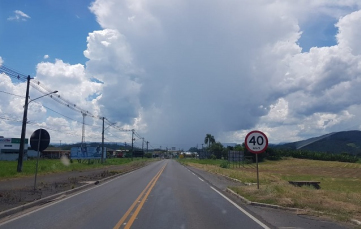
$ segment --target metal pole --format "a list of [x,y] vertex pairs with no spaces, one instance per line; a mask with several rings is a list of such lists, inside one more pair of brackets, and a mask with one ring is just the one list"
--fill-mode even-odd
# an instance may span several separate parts
[[142,159],[144,156],[144,138],[142,138]]
[[103,124],[102,129],[102,150],[101,159],[101,163],[104,163],[104,119],[106,118],[102,117]]
[[256,160],[257,174],[257,189],[259,189],[259,177],[258,162],[258,154],[256,154]]
[[21,137],[20,142],[19,155],[18,159],[17,172],[22,172],[23,157],[24,153],[24,148],[26,131],[27,113],[28,107],[29,89],[30,79],[31,79],[29,75],[28,74],[27,81],[27,85],[25,101],[23,117],[22,126]]
[[134,134],[134,129],[132,129],[132,149],[131,147],[132,151],[132,161],[133,159],[133,148]]
[[42,133],[41,128],[39,132],[38,147],[37,161],[36,166],[35,178],[34,183],[34,193],[36,190],[36,186],[37,176],[38,168],[38,164],[40,153],[40,147],[41,135],[41,131]]

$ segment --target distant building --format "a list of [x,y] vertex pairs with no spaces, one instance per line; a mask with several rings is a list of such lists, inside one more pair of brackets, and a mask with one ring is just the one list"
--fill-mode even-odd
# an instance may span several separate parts
[[52,148],[50,147],[41,152],[41,156],[42,158],[55,159],[60,159],[62,157],[70,157],[70,150],[63,150],[59,148]]
[[[18,160],[20,144],[20,138],[6,138],[2,137],[1,139],[0,137],[0,160],[3,161],[14,161]],[[27,159],[28,139],[25,139],[24,148],[24,153],[23,160],[27,160]]]
[[234,147],[238,144],[236,143],[220,143],[224,146],[223,147],[227,148],[228,146],[233,147]]

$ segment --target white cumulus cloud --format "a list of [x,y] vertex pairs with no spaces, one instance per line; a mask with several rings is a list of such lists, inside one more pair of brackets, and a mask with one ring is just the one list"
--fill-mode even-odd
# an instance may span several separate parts
[[[246,1],[234,0],[227,2],[178,0],[170,2],[163,0],[152,1],[142,0],[96,0],[90,7],[102,29],[88,33],[87,47],[83,54],[89,60],[84,64],[69,64],[62,60],[38,63],[36,79],[55,90],[59,90],[60,95],[95,114],[104,116],[127,129],[134,128],[154,146],[185,148],[202,144],[205,134],[212,133],[218,141],[242,143],[248,131],[258,129],[267,133],[271,142],[295,141],[331,132],[352,129],[360,129],[361,118],[361,100],[357,93],[361,90],[360,20],[360,1],[343,1],[307,0],[286,1]],[[299,41],[305,28],[323,16],[332,17],[336,22],[337,44],[330,47],[313,47],[307,52],[300,47]],[[81,123],[54,114],[49,117],[42,116],[43,124],[79,134],[81,130]],[[99,120],[86,119],[94,126],[87,129],[87,137],[99,137]],[[110,127],[106,133],[109,139],[129,140],[129,135],[112,132]],[[51,112],[46,107],[33,105],[32,110],[40,115]],[[13,85],[10,79],[5,80],[14,93],[24,84]],[[7,104],[3,104],[1,110],[17,109]],[[74,117],[68,109],[65,114]],[[76,121],[81,120],[81,115],[77,114]],[[65,139],[66,135],[58,137]]]
[[19,10],[15,10],[14,13],[15,13],[14,15],[7,18],[7,20],[14,21],[28,21],[26,20],[31,18],[31,17],[25,13]]

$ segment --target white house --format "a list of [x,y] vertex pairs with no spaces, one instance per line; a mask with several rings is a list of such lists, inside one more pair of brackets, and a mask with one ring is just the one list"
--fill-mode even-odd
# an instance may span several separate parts
[[[20,138],[6,138],[0,137],[0,160],[3,161],[13,161],[18,159],[20,144]],[[24,160],[28,159],[27,158],[27,152],[26,154],[28,147],[28,139],[25,139],[24,148]]]

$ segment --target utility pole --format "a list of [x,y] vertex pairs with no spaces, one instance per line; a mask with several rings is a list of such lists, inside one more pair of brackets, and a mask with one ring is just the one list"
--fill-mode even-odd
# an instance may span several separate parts
[[27,85],[25,101],[23,117],[22,126],[21,136],[20,143],[19,154],[18,159],[17,172],[22,172],[22,168],[24,152],[25,136],[26,132],[27,114],[28,106],[29,92],[30,78],[31,80],[30,75],[28,75],[27,80]]
[[146,142],[147,146],[147,154],[148,152],[148,147],[149,141]]
[[144,147],[144,136],[142,139],[142,159],[144,156],[144,149],[143,151]]
[[134,137],[134,129],[132,129],[132,149],[131,147],[132,153],[132,161],[133,159],[133,141],[135,140]]
[[104,119],[106,118],[102,117],[102,150],[101,159],[101,163],[104,163]]
[[86,114],[85,112],[81,112],[81,113],[83,117],[82,133],[82,135],[81,148],[85,147],[84,146],[83,144],[85,144],[85,118]]

